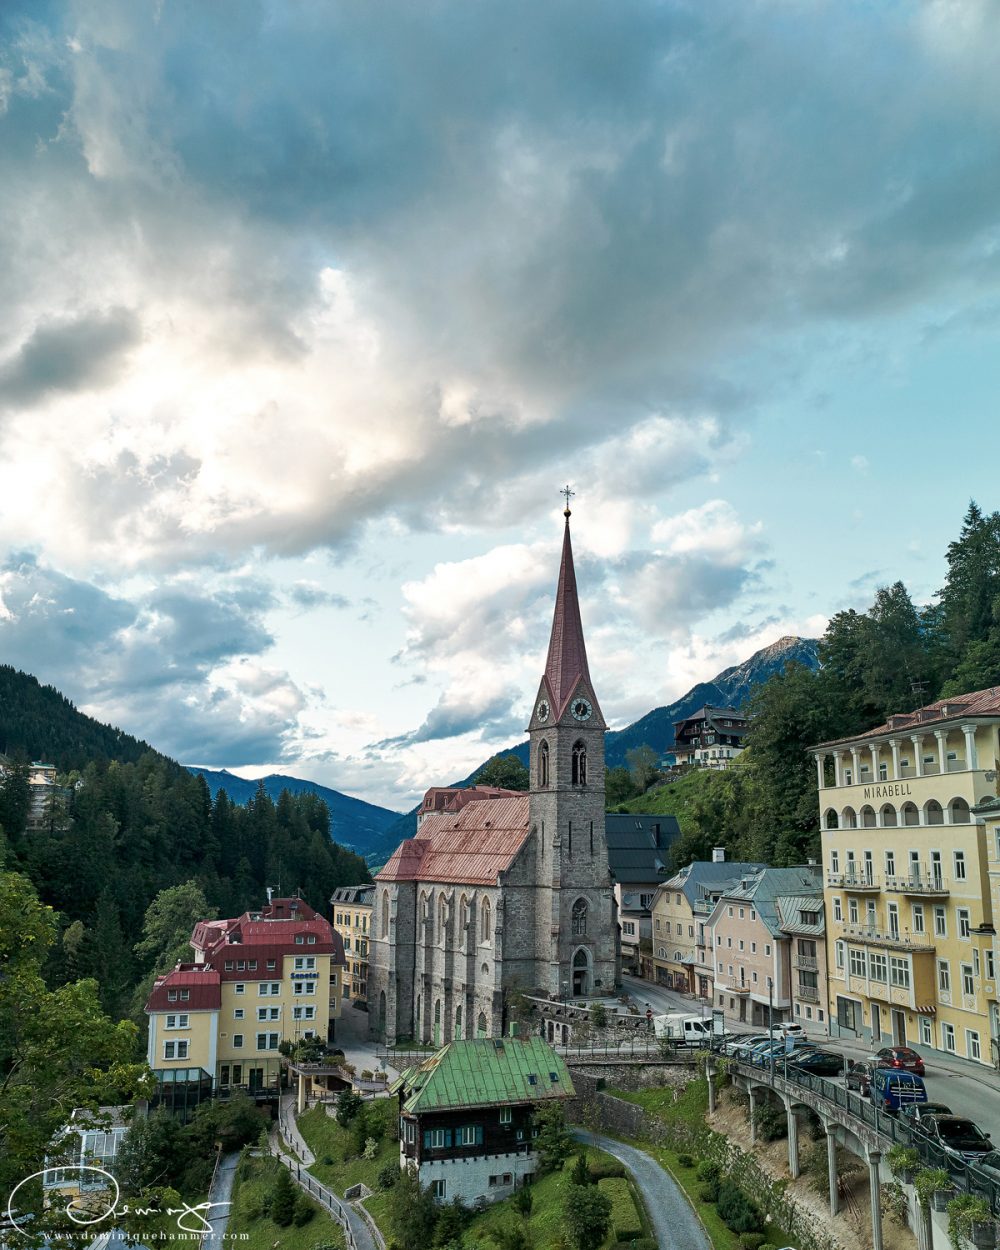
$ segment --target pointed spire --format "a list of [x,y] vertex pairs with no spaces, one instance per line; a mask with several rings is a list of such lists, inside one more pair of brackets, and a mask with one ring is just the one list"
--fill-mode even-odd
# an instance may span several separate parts
[[545,675],[554,700],[556,717],[561,714],[580,677],[586,677],[589,686],[590,678],[579,605],[569,526],[569,510],[567,505],[564,539],[552,628],[545,670]]

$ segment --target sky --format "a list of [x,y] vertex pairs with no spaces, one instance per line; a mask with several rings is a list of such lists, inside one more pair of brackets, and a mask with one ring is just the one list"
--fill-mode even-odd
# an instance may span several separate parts
[[0,658],[56,686],[88,713],[119,725],[186,763],[303,776],[399,810],[521,737],[545,658],[562,527],[560,487],[573,485],[573,535],[592,673],[607,719],[622,726],[786,633],[818,637],[833,611],[868,605],[877,586],[902,578],[918,603],[934,595],[970,497],[995,507],[1000,309],[1000,8],[989,0],[867,3],[809,0],[354,2],[327,0],[6,0],[0,8]]

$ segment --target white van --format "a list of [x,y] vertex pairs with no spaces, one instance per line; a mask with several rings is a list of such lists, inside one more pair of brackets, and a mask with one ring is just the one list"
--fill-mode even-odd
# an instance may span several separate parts
[[[683,1046],[709,1046],[713,1036],[713,1020],[681,1013],[669,1013],[653,1017],[654,1034],[659,1038],[668,1038]],[[722,1033],[720,1028],[714,1031]],[[720,1026],[722,1021],[716,1021]]]

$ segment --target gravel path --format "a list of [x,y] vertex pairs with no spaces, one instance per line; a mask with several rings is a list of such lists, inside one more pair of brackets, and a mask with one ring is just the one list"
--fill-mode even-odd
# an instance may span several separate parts
[[573,1134],[577,1139],[606,1151],[623,1163],[632,1176],[643,1197],[658,1242],[661,1247],[681,1247],[685,1250],[712,1250],[711,1244],[698,1218],[674,1179],[648,1155],[637,1149],[607,1137],[582,1130],[574,1130]]

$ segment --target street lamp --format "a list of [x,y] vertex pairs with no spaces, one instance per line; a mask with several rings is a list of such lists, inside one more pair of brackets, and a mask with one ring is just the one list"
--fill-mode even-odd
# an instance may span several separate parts
[[768,994],[768,1010],[769,1022],[768,1026],[769,1034],[769,1054],[771,1085],[774,1086],[775,1076],[775,1060],[773,1044],[774,1043],[773,1026],[773,980],[770,976],[767,978]]

